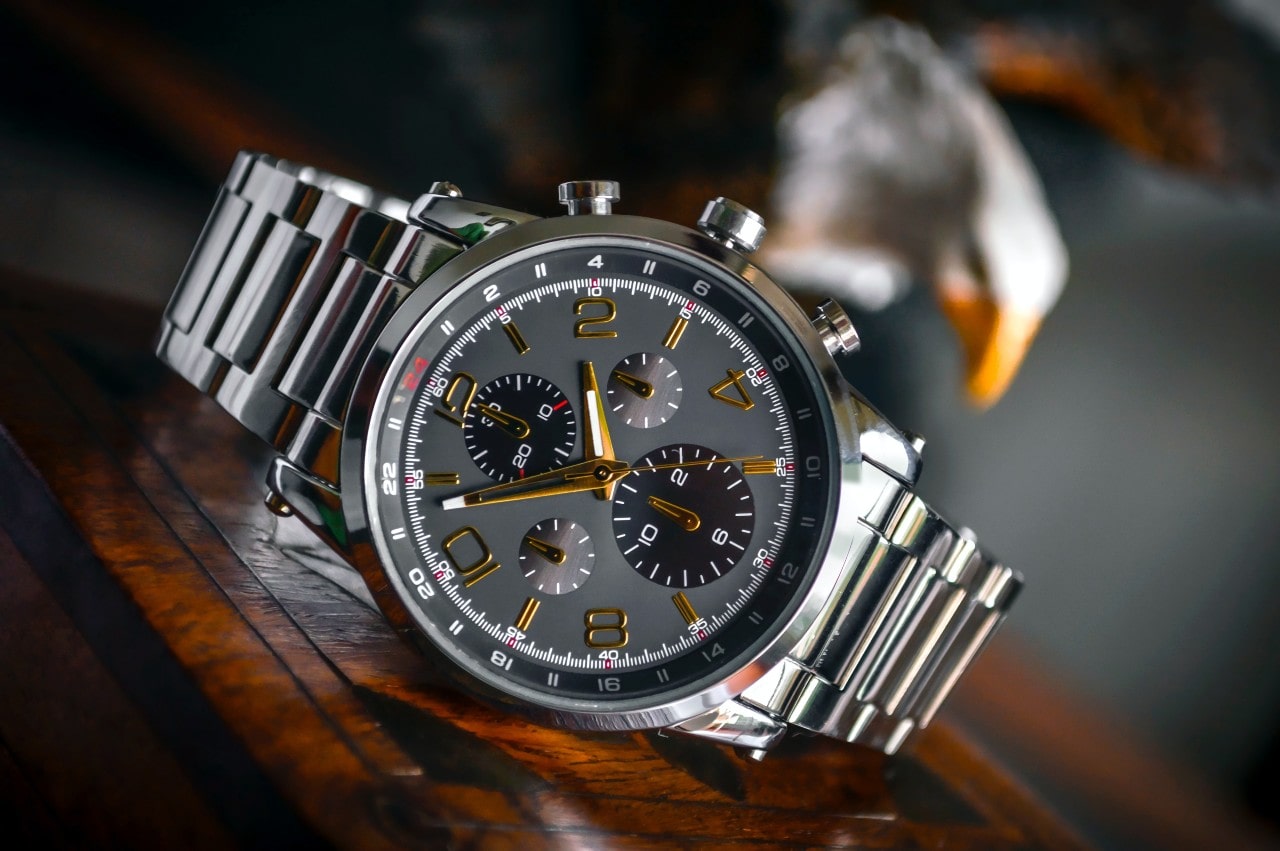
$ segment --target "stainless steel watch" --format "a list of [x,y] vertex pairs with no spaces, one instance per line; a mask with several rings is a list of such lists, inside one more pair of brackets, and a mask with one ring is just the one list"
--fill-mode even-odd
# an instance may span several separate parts
[[858,349],[857,335],[841,307],[828,301],[810,318],[747,256],[766,234],[760,216],[725,198],[710,201],[695,228],[612,213],[621,191],[612,181],[576,181],[559,187],[568,216],[542,218],[469,200],[453,184],[439,183],[411,204],[312,168],[244,152],[232,168],[164,317],[157,348],[160,358],[279,452],[269,471],[267,506],[298,517],[359,572],[388,620],[477,698],[550,725],[605,730],[669,728],[738,746],[758,760],[789,730],[819,733],[891,753],[930,721],[953,685],[1003,620],[1023,580],[977,547],[971,532],[948,524],[913,493],[923,442],[894,428],[843,380],[834,360]]

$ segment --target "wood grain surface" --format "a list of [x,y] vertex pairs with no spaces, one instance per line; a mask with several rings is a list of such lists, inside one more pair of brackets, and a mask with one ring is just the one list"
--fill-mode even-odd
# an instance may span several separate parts
[[347,574],[294,520],[276,518],[261,507],[268,451],[218,407],[162,368],[149,353],[155,314],[59,293],[42,282],[11,280],[0,286],[0,665],[0,780],[9,816],[19,834],[55,846],[218,847],[272,843],[288,846],[537,848],[805,846],[1011,848],[1076,846],[1074,836],[1010,777],[940,721],[907,754],[891,759],[823,738],[794,738],[759,765],[705,742],[660,734],[605,735],[542,728],[486,707],[443,686],[426,659],[394,635]]

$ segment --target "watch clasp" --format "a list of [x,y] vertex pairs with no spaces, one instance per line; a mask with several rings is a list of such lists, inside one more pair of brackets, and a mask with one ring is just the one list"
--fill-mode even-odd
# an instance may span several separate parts
[[744,750],[747,757],[755,761],[761,761],[769,750],[783,738],[787,730],[786,724],[761,711],[735,700],[728,701],[719,707],[668,728],[684,734],[707,739]]
[[343,558],[350,561],[349,538],[339,492],[317,478],[307,474],[283,457],[276,457],[272,462],[267,475],[268,494],[265,501],[268,509],[279,516],[295,515],[315,534]]

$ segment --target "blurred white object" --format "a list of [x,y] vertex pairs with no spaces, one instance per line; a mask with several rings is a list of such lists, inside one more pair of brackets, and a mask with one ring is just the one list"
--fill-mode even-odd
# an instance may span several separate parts
[[914,281],[929,281],[960,338],[967,356],[967,386],[972,400],[983,406],[997,401],[1012,380],[1043,318],[1061,294],[1067,271],[1066,251],[1037,177],[1002,113],[984,90],[951,63],[923,31],[886,18],[856,26],[844,38],[810,94],[787,108],[780,121],[782,157],[773,200],[772,235],[764,261],[788,286],[831,293],[865,310],[879,310],[901,296]]

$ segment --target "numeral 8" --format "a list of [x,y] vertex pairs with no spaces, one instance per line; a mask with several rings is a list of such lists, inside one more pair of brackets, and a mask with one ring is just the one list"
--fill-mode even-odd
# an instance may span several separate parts
[[584,615],[585,637],[586,645],[593,648],[620,648],[626,645],[629,637],[627,629],[628,617],[625,611],[615,608],[587,610]]

